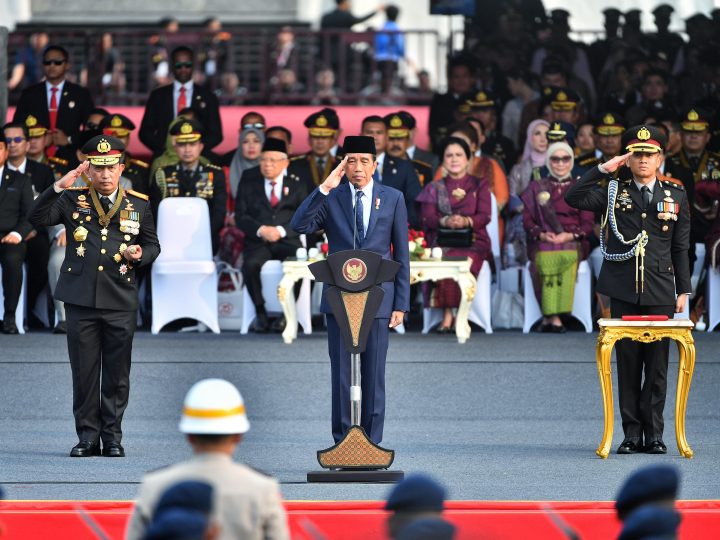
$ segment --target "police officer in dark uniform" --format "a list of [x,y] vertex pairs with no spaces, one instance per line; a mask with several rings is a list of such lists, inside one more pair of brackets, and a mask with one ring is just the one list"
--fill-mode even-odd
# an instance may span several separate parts
[[486,139],[480,148],[484,154],[497,160],[502,166],[505,172],[509,171],[516,162],[516,151],[512,141],[500,133],[497,119],[499,103],[496,97],[489,92],[481,91],[468,94],[465,98],[465,107],[461,110],[467,110],[465,117],[472,117],[481,121],[483,125]]
[[31,160],[49,166],[52,170],[55,180],[58,180],[70,171],[68,161],[56,156],[48,157],[45,152],[46,144],[49,140],[48,128],[40,122],[38,118],[29,113],[22,121],[28,130],[28,146],[27,157]]
[[175,138],[175,148],[180,162],[157,170],[150,187],[151,197],[156,216],[160,202],[167,197],[199,197],[205,199],[209,206],[213,253],[217,252],[219,245],[219,233],[224,224],[227,199],[225,175],[221,167],[211,164],[203,165],[200,160],[203,149],[203,128],[197,120],[190,119],[174,125],[170,132]]
[[[685,191],[679,184],[658,179],[657,174],[663,159],[663,151],[668,138],[658,127],[641,125],[627,129],[622,138],[622,147],[628,152],[590,170],[566,194],[566,202],[575,208],[605,213],[601,243],[604,259],[596,289],[611,298],[611,317],[618,318],[627,315],[665,315],[670,318],[684,309],[691,287],[688,254],[690,227],[689,207]],[[622,455],[643,451],[654,454],[663,454],[667,451],[662,439],[664,425],[663,414],[666,393],[669,341],[665,340],[646,344],[622,339],[616,345],[620,409],[625,437],[617,452]],[[628,164],[633,178],[623,181],[611,177],[621,166]],[[598,184],[603,177],[608,182],[607,186]]]
[[[132,190],[149,195],[149,165],[147,162],[134,158],[126,150],[125,155],[125,169],[122,175],[132,183]],[[103,118],[100,123],[99,128],[105,135],[109,135],[117,138],[122,141],[126,148],[130,145],[130,134],[136,127],[134,123],[127,117],[121,114],[112,114]]]
[[326,108],[307,117],[304,124],[308,129],[308,142],[310,146],[310,152],[296,156],[291,159],[291,165],[293,172],[302,178],[312,178],[313,185],[318,186],[339,163],[339,159],[331,154],[331,149],[337,142],[339,127],[339,119],[334,109]]
[[[67,337],[73,383],[73,410],[79,443],[71,449],[71,457],[100,456],[102,440],[102,455],[109,457],[124,457],[121,422],[128,403],[131,354],[138,304],[136,269],[152,263],[161,251],[147,195],[124,190],[118,184],[124,168],[123,162],[124,145],[118,139],[108,136],[95,136],[81,149],[87,160],[43,192],[36,201],[30,216],[31,223],[36,227],[63,224],[68,232],[65,258],[55,293],[56,298],[64,301],[67,318]],[[84,172],[92,182],[88,186],[70,188]]]
[[395,113],[384,116],[384,119],[387,130],[387,154],[392,157],[409,161],[412,163],[421,186],[433,181],[433,170],[430,164],[418,159],[409,159],[407,152],[408,147],[410,143],[410,134],[411,128],[408,124],[406,116],[399,113]]
[[703,243],[717,212],[713,206],[706,207],[696,204],[695,197],[695,184],[705,179],[720,180],[720,154],[707,150],[707,145],[710,139],[710,122],[707,113],[699,108],[693,108],[686,112],[681,122],[681,132],[682,148],[676,153],[668,158],[665,167],[665,174],[681,180],[683,182],[691,209],[691,241],[694,253],[694,243]]

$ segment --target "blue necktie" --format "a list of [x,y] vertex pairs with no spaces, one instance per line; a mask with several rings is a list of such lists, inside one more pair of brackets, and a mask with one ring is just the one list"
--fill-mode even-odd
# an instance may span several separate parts
[[376,181],[380,183],[382,183],[381,174],[381,166],[379,163],[378,165],[374,173],[373,172],[373,177],[374,181]]
[[364,194],[361,190],[357,190],[356,193],[355,216],[357,232],[357,242],[358,247],[362,246],[365,236],[364,224],[363,219],[363,205],[362,198]]

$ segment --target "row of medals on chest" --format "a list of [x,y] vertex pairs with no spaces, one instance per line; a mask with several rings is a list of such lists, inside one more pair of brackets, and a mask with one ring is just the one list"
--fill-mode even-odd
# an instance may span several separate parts
[[[135,235],[139,234],[139,213],[134,209],[130,200],[125,199],[126,207],[120,211],[120,232],[124,233],[124,238],[125,242],[119,244],[118,251],[112,258],[117,264],[124,260],[124,253],[128,246],[126,242],[130,242],[133,239],[131,235]],[[91,223],[93,219],[91,215],[87,215],[90,210],[90,205],[85,194],[78,195],[76,211],[72,215],[72,220],[78,220],[79,225],[73,232],[73,237],[76,242],[80,242],[80,245],[76,247],[76,255],[84,258],[86,250],[83,244],[87,239],[89,232],[85,225]],[[105,220],[101,219],[98,220],[102,228],[100,231],[102,241],[107,242],[109,219],[107,216]],[[125,275],[128,270],[132,269],[132,264],[127,262],[119,265],[119,271],[121,275]],[[105,253],[105,248],[101,248],[101,253]]]
[[[671,195],[671,190],[664,190],[665,197],[662,201],[657,203],[658,219],[664,221],[677,221],[679,210],[679,204],[675,202]],[[623,212],[632,211],[633,207],[633,202],[626,188],[617,196],[615,207]],[[669,230],[669,225],[663,225],[662,230],[665,231]]]

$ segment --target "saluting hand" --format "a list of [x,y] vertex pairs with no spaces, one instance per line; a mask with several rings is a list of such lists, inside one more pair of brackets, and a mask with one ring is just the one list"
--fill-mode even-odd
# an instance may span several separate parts
[[80,176],[88,169],[89,165],[89,161],[85,160],[78,167],[68,173],[56,182],[57,187],[61,189],[65,189],[71,187]]
[[345,168],[348,157],[347,154],[342,160],[329,175],[324,181],[322,185],[325,190],[329,191],[337,187],[341,181],[345,173]]
[[623,155],[614,157],[602,165],[603,169],[610,173],[614,172],[620,167],[626,164],[629,159],[632,155],[632,152],[629,152]]

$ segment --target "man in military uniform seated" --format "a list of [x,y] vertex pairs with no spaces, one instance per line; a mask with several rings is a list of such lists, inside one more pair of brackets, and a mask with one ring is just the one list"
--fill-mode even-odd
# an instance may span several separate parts
[[[666,135],[654,126],[639,125],[627,130],[622,137],[622,147],[628,151],[588,171],[566,194],[566,202],[575,208],[605,213],[606,227],[600,241],[604,259],[597,285],[597,291],[610,297],[611,316],[616,319],[626,315],[665,315],[670,318],[683,311],[691,288],[688,257],[690,218],[686,194],[681,185],[658,179],[657,172],[662,162]],[[668,339],[650,343],[641,343],[625,339],[618,342],[616,348],[620,410],[625,438],[616,452],[623,454],[642,452],[664,454],[667,450],[662,438],[664,426],[663,415],[666,394],[669,347]],[[624,181],[614,179],[611,175],[627,163],[632,177]]]
[[387,154],[392,157],[399,159],[411,161],[421,185],[432,181],[433,177],[433,171],[431,165],[418,159],[410,159],[407,152],[410,142],[410,127],[407,122],[408,117],[399,113],[392,113],[384,117],[388,137],[387,150]]
[[[41,194],[31,211],[30,220],[34,227],[64,224],[68,233],[66,252],[55,296],[64,302],[67,315],[67,338],[73,382],[73,411],[79,443],[71,449],[70,457],[84,457],[100,455],[100,440],[103,446],[102,455],[109,457],[124,457],[121,423],[129,399],[129,375],[138,301],[136,278],[136,268],[151,264],[159,254],[160,248],[147,195],[125,190],[118,184],[124,167],[123,161],[124,144],[113,137],[100,135],[88,141],[82,149],[88,159]],[[92,182],[87,186],[70,188],[84,172]]]
[[416,146],[415,139],[417,132],[417,122],[414,116],[406,110],[401,110],[397,113],[403,120],[404,124],[408,126],[409,132],[409,137],[408,146],[406,152],[409,160],[418,160],[430,164],[432,171],[433,176],[439,165],[439,159],[437,155],[431,151],[420,148]]
[[[267,332],[269,328],[269,322],[265,308],[260,274],[263,264],[270,260],[282,260],[295,255],[296,251],[301,245],[300,237],[290,226],[290,222],[296,210],[312,190],[312,184],[296,175],[287,173],[289,163],[285,141],[268,137],[264,142],[260,160],[259,175],[252,169],[245,171],[239,186],[235,207],[235,223],[245,234],[246,247],[244,253],[242,272],[244,281],[256,310],[256,318],[253,330],[260,333]],[[273,321],[273,331],[284,331],[285,323],[284,317]]]
[[[26,260],[27,268],[27,311],[26,318],[29,328],[41,328],[44,324],[32,313],[40,294],[48,283],[48,264],[50,248],[50,243],[47,227],[38,227],[29,232],[24,239],[27,246]],[[8,149],[8,156],[7,167],[27,177],[30,180],[34,198],[55,182],[52,169],[48,166],[39,162],[27,159],[27,152],[29,145],[29,130],[25,124],[12,122],[5,125],[3,129],[5,139]]]
[[203,142],[204,131],[198,120],[191,119],[175,123],[169,133],[175,137],[174,147],[180,162],[160,169],[156,173],[150,188],[152,201],[156,217],[161,200],[170,197],[200,197],[207,201],[209,208],[213,254],[217,252],[219,245],[219,234],[225,220],[227,196],[225,175],[221,167],[210,164],[202,165],[201,160],[201,153],[204,147]]
[[681,180],[685,188],[691,211],[691,265],[695,264],[695,244],[704,242],[706,237],[717,214],[716,208],[712,205],[706,205],[696,201],[695,192],[695,186],[704,179],[720,180],[720,154],[708,150],[707,146],[711,137],[709,116],[702,108],[692,108],[684,114],[681,124],[681,138],[682,146],[681,150],[667,159],[664,171],[666,175]]
[[[149,165],[147,162],[133,158],[127,150],[125,153],[125,169],[122,175],[132,183],[132,189],[141,193],[149,194]],[[117,138],[122,141],[126,148],[130,145],[130,134],[136,127],[134,123],[127,117],[121,114],[112,114],[105,117],[100,121],[99,128],[105,135],[109,135]]]
[[600,114],[594,125],[595,155],[591,158],[577,163],[586,170],[596,166],[607,161],[621,153],[621,141],[622,135],[626,129],[624,119],[618,114],[610,111]]
[[28,129],[28,143],[27,156],[30,160],[41,163],[50,167],[56,181],[63,177],[70,170],[67,160],[55,156],[49,157],[45,152],[46,147],[51,143],[51,139],[48,130],[47,126],[41,124],[37,117],[30,114],[21,120]]
[[311,178],[315,186],[319,185],[339,163],[338,159],[331,154],[331,150],[337,141],[339,126],[339,118],[333,109],[327,108],[308,116],[303,124],[308,128],[308,142],[311,150],[307,153],[296,156],[291,160],[294,171],[304,178]]
[[498,119],[498,112],[499,102],[495,96],[488,92],[481,91],[475,93],[471,93],[466,96],[463,106],[458,109],[463,118],[475,118],[481,121],[485,131],[485,141],[481,146],[482,153],[495,159],[501,164],[506,174],[516,162],[516,154],[514,143],[499,132]]

